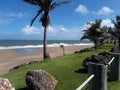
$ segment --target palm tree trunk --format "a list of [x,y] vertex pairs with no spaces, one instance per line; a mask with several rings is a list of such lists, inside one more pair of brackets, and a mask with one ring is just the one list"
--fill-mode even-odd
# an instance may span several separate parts
[[118,38],[118,46],[120,50],[120,38]]
[[50,58],[49,53],[47,51],[47,29],[48,28],[44,27],[44,39],[43,44],[44,42],[43,49],[43,55],[44,59],[46,59]]
[[98,43],[96,39],[95,41],[95,50],[99,49],[98,48]]

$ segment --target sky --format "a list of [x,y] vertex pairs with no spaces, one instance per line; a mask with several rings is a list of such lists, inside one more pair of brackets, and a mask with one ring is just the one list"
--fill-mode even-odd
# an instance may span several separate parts
[[[117,15],[120,15],[120,0],[71,0],[71,3],[70,3],[66,5],[62,5],[58,7],[56,7],[56,9],[50,12],[50,19],[51,21],[50,25],[47,30],[47,36],[48,40],[79,40],[83,35],[83,30],[84,30],[88,27],[86,23],[87,22],[93,22],[97,19],[101,19],[103,20],[101,26],[105,26],[104,25],[113,27],[114,26],[111,22],[111,19],[115,20]],[[27,3],[23,2],[23,0],[1,0],[0,3],[0,39],[13,39],[32,40],[43,40],[43,28],[41,24],[41,22],[39,22],[39,18],[37,18],[35,22],[31,28],[30,27],[30,23],[33,18],[36,14],[39,9],[39,7],[37,6],[31,5]],[[56,2],[65,1],[63,0],[53,0]]]

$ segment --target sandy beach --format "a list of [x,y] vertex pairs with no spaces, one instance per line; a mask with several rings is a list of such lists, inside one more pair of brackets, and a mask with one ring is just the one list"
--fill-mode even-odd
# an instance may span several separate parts
[[[3,74],[9,72],[10,69],[16,66],[21,64],[30,62],[31,61],[38,61],[43,60],[43,56],[42,52],[43,52],[42,48],[34,48],[35,50],[39,50],[39,52],[27,53],[22,53],[16,52],[21,49],[8,49],[0,50],[0,74]],[[84,48],[88,48],[93,46],[91,45],[83,45],[77,46],[78,45],[74,46],[66,46],[65,49],[65,54],[68,55],[66,54],[71,54],[75,52],[76,51],[78,51]],[[55,58],[56,57],[61,56],[63,55],[63,51],[61,47],[49,47],[48,50],[51,58]]]

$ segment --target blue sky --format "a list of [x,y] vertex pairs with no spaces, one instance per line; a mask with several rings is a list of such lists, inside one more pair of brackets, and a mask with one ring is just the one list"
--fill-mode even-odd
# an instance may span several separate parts
[[[83,33],[82,31],[86,28],[87,28],[86,22],[94,22],[95,19],[103,19],[102,24],[102,25],[113,26],[110,20],[113,19],[115,20],[116,15],[120,15],[120,1],[118,0],[70,0],[72,1],[71,3],[67,5],[63,5],[59,7],[58,7],[50,13],[51,21],[51,25],[48,29],[47,38],[51,40],[79,40]],[[0,39],[38,39],[42,40],[43,38],[43,29],[40,22],[39,23],[38,18],[31,28],[29,26],[31,19],[35,16],[37,11],[39,8],[36,6],[31,5],[22,1],[23,0],[1,0],[0,5]],[[58,2],[61,1],[65,1],[63,0],[54,0]]]

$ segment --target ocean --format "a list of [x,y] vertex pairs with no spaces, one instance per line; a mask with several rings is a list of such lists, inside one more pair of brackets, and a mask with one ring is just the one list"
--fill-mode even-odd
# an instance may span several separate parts
[[[43,40],[0,40],[0,49],[12,49],[27,48],[32,48],[43,47]],[[48,40],[47,43],[48,47],[59,47],[61,44],[65,46],[78,45],[83,45],[86,44],[84,45],[89,44],[94,44],[88,40],[82,40],[84,41],[76,40]]]

